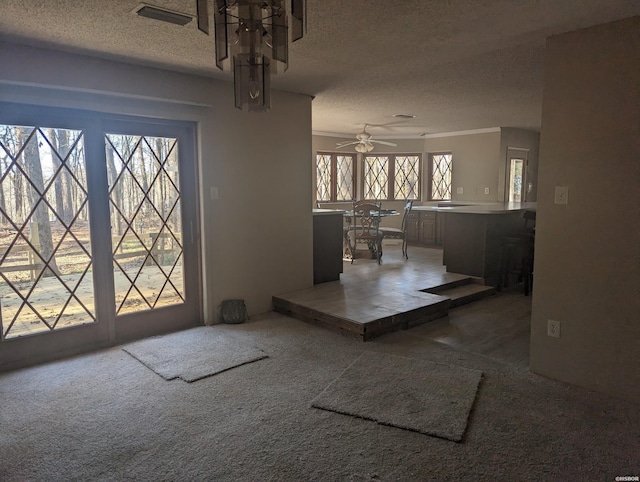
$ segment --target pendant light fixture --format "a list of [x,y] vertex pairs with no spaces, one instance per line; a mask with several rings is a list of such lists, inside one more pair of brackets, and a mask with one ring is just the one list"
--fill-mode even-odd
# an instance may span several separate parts
[[289,24],[291,28],[291,42],[298,40],[304,35],[305,23],[305,0],[197,0],[198,29],[209,35],[209,23],[208,8],[209,2],[213,2],[214,34],[215,40],[216,66],[222,70],[234,70],[235,107],[242,110],[257,112],[267,111],[270,107],[270,77],[277,72],[279,67],[285,72],[288,67]]

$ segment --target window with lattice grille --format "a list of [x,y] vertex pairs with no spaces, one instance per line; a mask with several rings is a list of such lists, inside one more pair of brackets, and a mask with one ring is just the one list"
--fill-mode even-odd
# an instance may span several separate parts
[[389,156],[366,156],[364,160],[364,188],[363,197],[366,199],[373,199],[377,200],[384,199],[388,199],[389,187]]
[[394,183],[394,199],[418,199],[419,195],[420,178],[419,174],[420,170],[420,156],[414,155],[409,156],[395,156]]
[[452,153],[434,153],[429,155],[430,165],[430,171],[431,177],[429,199],[432,200],[450,200],[452,192]]
[[355,198],[355,155],[331,153],[318,153],[316,159],[316,200],[320,202],[331,202],[350,201]]
[[379,156],[364,156],[363,195],[364,199],[387,200],[420,199],[420,174],[421,156],[417,154],[387,154]]
[[331,201],[331,182],[332,160],[332,156],[329,154],[318,154],[317,157],[316,167],[317,175],[317,186],[316,199],[319,201]]

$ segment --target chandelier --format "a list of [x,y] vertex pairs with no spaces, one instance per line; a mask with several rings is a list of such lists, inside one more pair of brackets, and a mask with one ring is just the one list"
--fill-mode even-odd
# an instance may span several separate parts
[[[222,70],[233,70],[234,76],[235,108],[247,111],[259,112],[268,111],[270,107],[270,75],[277,73],[279,64],[286,72],[288,65],[289,21],[291,25],[291,42],[298,40],[304,35],[305,21],[305,0],[236,0],[213,0],[214,10],[214,27],[216,66]],[[197,0],[198,29],[209,35],[208,0]],[[285,3],[289,3],[288,12]]]

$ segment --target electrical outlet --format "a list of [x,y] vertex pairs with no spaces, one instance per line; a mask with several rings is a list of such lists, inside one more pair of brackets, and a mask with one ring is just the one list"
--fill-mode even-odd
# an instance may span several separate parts
[[463,194],[464,190],[463,191],[463,187],[458,187],[457,190],[457,194]]
[[547,335],[551,337],[560,338],[561,326],[561,322],[556,320],[553,320],[549,319],[548,322],[547,331]]
[[219,192],[218,187],[210,187],[210,196],[211,200],[217,200],[219,197]]
[[486,195],[490,194],[490,189],[489,187],[485,187],[484,190],[484,194]]

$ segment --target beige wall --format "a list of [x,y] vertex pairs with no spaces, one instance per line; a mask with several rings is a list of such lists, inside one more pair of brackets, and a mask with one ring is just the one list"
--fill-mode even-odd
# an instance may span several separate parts
[[[554,37],[547,42],[540,153],[535,272],[531,334],[530,368],[537,373],[630,400],[640,402],[640,176],[640,16]],[[554,204],[554,186],[569,186],[568,205]],[[560,320],[561,338],[551,338],[546,335],[548,319]]]
[[[428,164],[428,153],[451,152],[453,161],[452,182],[452,199],[456,201],[498,201],[499,170],[501,165],[500,156],[500,132],[498,128],[494,132],[436,137],[425,139],[425,168]],[[423,176],[425,197],[427,194],[427,176]],[[489,194],[485,194],[485,187],[489,187]],[[458,188],[462,188],[464,193],[458,194]]]
[[[213,322],[216,308],[224,298],[244,298],[250,314],[270,311],[271,295],[312,286],[312,220],[308,202],[313,193],[307,179],[311,179],[311,97],[273,91],[271,112],[257,114],[241,112],[233,107],[233,88],[231,83],[171,72],[21,46],[0,43],[0,100],[87,109],[115,113],[194,121],[198,123],[200,186],[199,196],[202,224],[201,238],[203,259],[204,315],[207,322]],[[211,200],[210,187],[219,187],[219,200]]]

